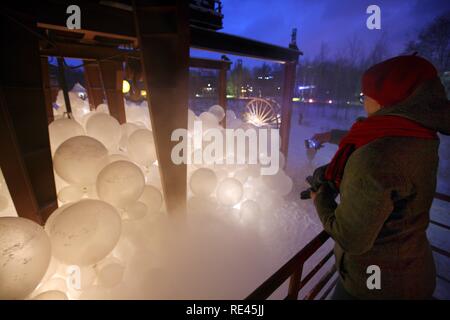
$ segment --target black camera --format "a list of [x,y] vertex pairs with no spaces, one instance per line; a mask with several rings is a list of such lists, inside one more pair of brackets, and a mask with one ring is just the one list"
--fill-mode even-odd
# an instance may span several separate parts
[[301,192],[300,197],[302,200],[311,199],[311,192],[317,192],[321,186],[322,185],[328,183],[326,179],[325,178],[325,173],[328,165],[325,165],[320,167],[315,170],[312,176],[307,176],[306,180],[309,184],[311,187]]

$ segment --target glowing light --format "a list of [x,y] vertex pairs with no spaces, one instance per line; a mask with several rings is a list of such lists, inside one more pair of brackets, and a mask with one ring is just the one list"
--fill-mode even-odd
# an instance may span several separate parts
[[328,100],[328,103],[331,104],[334,102],[332,100]]
[[140,94],[141,92],[141,96],[142,96],[146,97],[147,95],[147,94],[146,90],[141,90]]
[[310,103],[314,103],[314,100],[313,99],[309,99],[308,102]]
[[291,100],[294,102],[299,102],[300,100],[300,98],[296,97],[295,97]]
[[129,82],[127,80],[123,80],[122,91],[125,94],[129,92],[131,87]]

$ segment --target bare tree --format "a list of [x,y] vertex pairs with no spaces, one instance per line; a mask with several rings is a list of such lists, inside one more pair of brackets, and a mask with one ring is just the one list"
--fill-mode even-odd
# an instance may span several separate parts
[[419,32],[417,39],[408,43],[406,46],[405,53],[411,53],[415,51],[419,53],[422,56],[428,59],[434,64],[441,74],[450,70],[450,12],[447,13],[437,18],[431,23]]

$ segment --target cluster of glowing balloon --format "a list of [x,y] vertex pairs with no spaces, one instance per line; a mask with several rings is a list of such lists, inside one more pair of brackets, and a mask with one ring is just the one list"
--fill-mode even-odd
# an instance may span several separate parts
[[192,192],[196,195],[202,197],[206,197],[212,194],[216,188],[218,180],[216,175],[213,170],[206,168],[197,169],[191,176],[189,184]]
[[239,180],[232,178],[227,178],[220,182],[217,188],[216,195],[219,202],[220,203],[226,206],[233,206],[240,202],[242,198],[243,194],[243,188],[242,184]]
[[87,120],[86,125],[86,133],[90,136],[98,140],[102,143],[109,149],[114,148],[119,143],[121,136],[121,128],[119,122],[113,117],[108,114],[99,112],[93,115]]
[[50,237],[53,255],[61,261],[67,264],[71,264],[83,266],[91,265],[100,261],[110,253],[119,240],[121,229],[121,219],[118,212],[114,207],[107,203],[99,200],[85,199],[68,206],[58,214],[51,220],[47,221],[46,229]]
[[58,119],[51,122],[48,128],[49,130],[49,134],[51,149],[54,152],[63,142],[72,137],[83,135],[85,134],[83,127],[75,120],[66,118],[61,118],[63,119]]
[[108,161],[108,151],[102,143],[95,139],[87,136],[77,136],[67,140],[60,145],[56,151],[53,160],[54,168],[57,174],[66,181],[72,184],[83,185],[90,185],[95,183],[97,174]]
[[152,132],[146,129],[140,129],[133,132],[130,136],[128,140],[128,152],[132,160],[141,165],[147,167],[151,166],[157,159],[155,145]]
[[213,114],[217,119],[219,122],[223,120],[225,116],[225,112],[223,108],[219,105],[213,105],[213,106],[209,108],[209,112]]
[[23,299],[29,295],[37,286],[45,274],[50,262],[51,254],[51,247],[49,238],[42,227],[36,223],[27,219],[16,217],[0,217],[0,300],[7,299]]
[[163,199],[162,195],[159,189],[153,186],[149,185],[145,185],[142,194],[139,199],[139,201],[145,204],[150,213],[158,213],[160,210],[162,205]]
[[138,200],[144,190],[145,182],[144,176],[141,169],[133,163],[128,161],[116,161],[109,164],[101,170],[97,177],[97,193],[100,199],[120,208],[124,208],[128,205]]

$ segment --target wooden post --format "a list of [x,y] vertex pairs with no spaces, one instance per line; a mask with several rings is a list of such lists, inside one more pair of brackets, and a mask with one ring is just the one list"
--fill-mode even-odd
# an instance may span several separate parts
[[219,105],[222,106],[225,112],[225,116],[221,123],[225,129],[226,125],[226,120],[227,100],[226,96],[227,94],[227,71],[229,67],[229,64],[227,64],[223,63],[221,68],[219,71],[218,93],[219,97]]
[[280,129],[281,143],[281,151],[284,155],[287,162],[288,156],[289,138],[290,132],[292,112],[292,101],[294,93],[297,61],[293,62],[286,62],[284,68],[284,74],[283,89],[281,111],[281,125]]
[[48,58],[46,57],[41,57],[41,65],[43,80],[43,88],[45,96],[45,102],[47,117],[47,121],[49,125],[54,119],[53,110],[53,103],[51,86],[50,81],[48,62]]
[[99,62],[101,77],[107,101],[109,109],[110,115],[114,117],[122,124],[126,122],[126,117],[125,113],[124,100],[122,90],[122,85],[124,73],[123,70],[123,66],[121,61],[104,60]]
[[98,105],[103,103],[104,95],[102,81],[98,64],[94,63],[91,61],[84,60],[85,65],[84,68],[84,74],[90,110],[95,110]]
[[[5,45],[0,52],[0,67],[2,71],[0,75],[2,120],[1,131],[3,153],[1,157],[1,164],[10,193],[19,215],[43,223],[47,217],[57,206],[54,178],[48,130],[48,124],[38,39],[30,30],[36,30],[36,21],[25,16],[16,16],[15,20],[4,18],[0,20],[0,38]],[[17,23],[18,19],[21,24]]]
[[171,141],[171,135],[174,130],[181,128],[187,128],[187,111],[189,95],[188,87],[190,35],[188,18],[189,2],[180,0],[162,1],[133,1],[134,14],[144,76],[144,82],[149,95],[147,96],[162,183],[163,190],[167,211],[174,216],[184,215],[186,208],[187,169],[185,164],[175,165],[171,158],[172,149],[179,141]]

